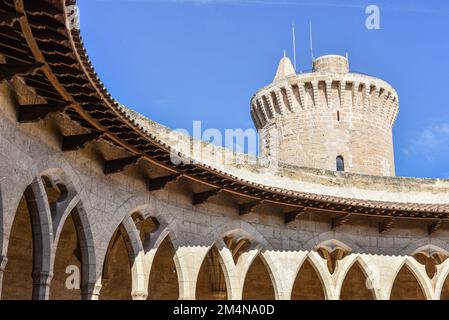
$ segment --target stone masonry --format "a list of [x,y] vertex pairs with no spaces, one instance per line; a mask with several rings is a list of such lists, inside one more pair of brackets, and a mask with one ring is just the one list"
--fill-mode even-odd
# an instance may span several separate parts
[[[394,89],[382,80],[349,72],[346,57],[327,56],[316,59],[313,73],[297,74],[287,57],[282,60],[273,83],[258,92],[252,100],[251,114],[262,138],[262,160],[217,147],[171,130],[116,102],[101,83],[88,58],[77,30],[66,25],[76,0],[0,0],[0,8],[5,19],[0,24],[0,299],[22,299],[150,299],[230,299],[329,299],[408,299],[449,300],[449,179],[395,178],[391,129],[398,111],[398,100]],[[340,155],[344,160],[345,172],[336,172],[336,159]],[[280,156],[278,166],[270,166],[265,160]],[[191,162],[173,164],[172,155]]]
[[278,161],[299,166],[332,170],[336,170],[336,159],[339,155],[344,158],[345,171],[349,172],[373,175],[394,176],[395,172],[392,134],[392,130],[398,111],[398,98],[394,89],[384,81],[373,77],[349,72],[349,64],[346,58],[334,55],[328,55],[316,59],[313,64],[313,71],[309,73],[296,74],[289,58],[285,57],[281,60],[274,82],[258,91],[251,101],[251,112],[256,127],[261,130],[261,156],[268,158],[277,157]]

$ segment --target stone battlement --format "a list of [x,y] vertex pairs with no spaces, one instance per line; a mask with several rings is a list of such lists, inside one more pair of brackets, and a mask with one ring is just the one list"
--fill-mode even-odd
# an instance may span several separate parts
[[[332,170],[336,169],[335,160],[338,155],[345,159],[345,171],[375,175],[394,176],[394,161],[391,130],[398,114],[399,104],[397,93],[388,83],[375,77],[354,73],[349,73],[348,62],[344,57],[331,55],[318,58],[314,61],[314,72],[296,75],[288,57],[282,59],[274,82],[258,91],[251,100],[251,115],[256,127],[262,129],[260,154],[264,157],[278,157],[279,161],[296,165]],[[277,136],[277,141],[273,141],[273,131]]]

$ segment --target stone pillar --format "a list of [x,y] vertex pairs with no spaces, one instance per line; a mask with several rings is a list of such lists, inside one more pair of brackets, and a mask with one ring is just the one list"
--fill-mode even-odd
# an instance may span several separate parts
[[50,288],[51,281],[53,277],[53,274],[46,271],[42,271],[42,272],[33,273],[33,300],[49,300]]
[[133,291],[131,295],[133,300],[146,300],[148,295],[148,292],[140,291],[135,291],[134,293]]
[[100,281],[96,283],[89,283],[81,286],[81,296],[82,300],[99,300],[99,297],[101,289],[102,288],[101,281]]
[[3,275],[6,267],[7,261],[8,263],[8,258],[4,256],[0,256],[0,301],[1,299],[3,284]]
[[186,246],[177,248],[175,259],[175,263],[177,267],[180,285],[179,300],[195,300],[197,279],[200,268],[205,257],[209,249],[208,247],[193,247],[195,246],[189,247]]
[[278,300],[290,300],[293,287],[300,267],[305,260],[308,252],[302,251],[265,251],[263,255],[268,265],[275,283],[276,296]]

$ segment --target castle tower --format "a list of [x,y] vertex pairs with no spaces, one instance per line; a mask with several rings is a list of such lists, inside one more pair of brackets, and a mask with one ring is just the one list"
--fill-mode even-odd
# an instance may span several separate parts
[[251,100],[251,115],[256,127],[260,130],[260,155],[265,158],[276,157],[279,162],[298,166],[382,176],[395,176],[392,128],[398,113],[398,97],[396,92],[388,83],[375,77],[349,72],[349,62],[344,56],[328,55],[317,58],[313,63],[313,69],[311,73],[297,74],[289,58],[282,58],[273,82],[256,93]]

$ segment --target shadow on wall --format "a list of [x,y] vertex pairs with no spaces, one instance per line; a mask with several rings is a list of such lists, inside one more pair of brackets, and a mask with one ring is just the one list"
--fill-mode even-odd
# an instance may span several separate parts
[[[103,299],[126,299],[173,300],[181,298],[213,300],[236,299],[264,299],[269,300],[281,297],[303,300],[332,298],[365,300],[375,298],[373,291],[367,287],[368,277],[366,265],[362,264],[358,254],[349,255],[351,248],[339,241],[329,240],[321,243],[309,252],[276,252],[259,241],[261,234],[252,233],[252,225],[239,230],[233,223],[221,226],[208,236],[211,246],[191,246],[180,242],[171,230],[173,226],[147,212],[134,211],[123,220],[112,235],[103,263],[101,276],[96,273],[96,258],[89,222],[77,192],[66,176],[57,170],[52,170],[33,180],[20,197],[9,236],[8,259],[3,277],[2,299],[91,299],[99,297]],[[391,287],[391,299],[424,299],[432,296],[428,289],[423,290],[427,277],[438,282],[442,300],[449,297],[449,288],[447,252],[443,252],[440,248],[427,246],[420,249],[409,257],[405,264],[399,266]],[[333,287],[332,277],[338,277],[341,290]],[[295,261],[289,270],[285,265],[288,261]],[[293,260],[284,260],[279,258],[289,258],[291,253]],[[289,280],[284,277],[290,271]],[[424,270],[421,275],[419,268]]]

